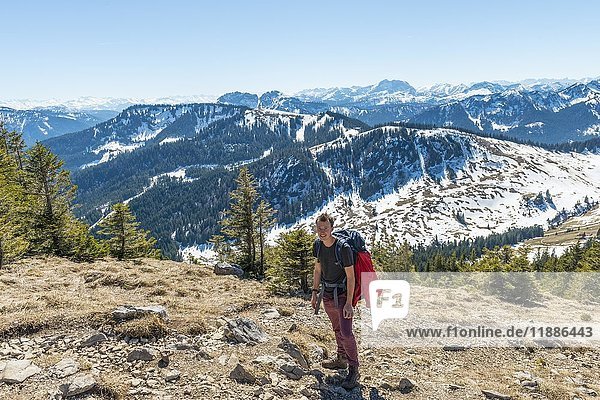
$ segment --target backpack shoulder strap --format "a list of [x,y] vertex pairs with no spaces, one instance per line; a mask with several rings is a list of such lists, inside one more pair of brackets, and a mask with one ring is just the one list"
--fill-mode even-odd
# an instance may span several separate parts
[[321,247],[322,242],[321,241],[318,237],[314,242],[313,247],[313,254],[315,258],[319,258]]
[[337,238],[335,251],[336,257],[336,259],[343,268],[342,249],[346,248],[350,249],[350,253],[352,254],[353,262],[354,264],[354,254],[350,245],[346,240],[339,238]]

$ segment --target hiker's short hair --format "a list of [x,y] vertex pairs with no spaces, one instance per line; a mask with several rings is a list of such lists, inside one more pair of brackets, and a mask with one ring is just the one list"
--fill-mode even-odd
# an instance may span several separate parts
[[334,218],[330,215],[327,213],[323,213],[319,215],[316,220],[316,223],[320,222],[324,222],[329,221],[332,228],[334,225]]

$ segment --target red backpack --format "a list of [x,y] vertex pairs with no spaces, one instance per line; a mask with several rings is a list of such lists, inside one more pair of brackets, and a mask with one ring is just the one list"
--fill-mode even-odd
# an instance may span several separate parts
[[[331,233],[337,239],[335,253],[337,261],[341,263],[342,258],[341,255],[343,244],[346,243],[351,247],[353,253],[355,282],[354,294],[352,304],[354,308],[361,298],[365,298],[366,306],[370,308],[370,297],[368,292],[362,293],[363,282],[367,288],[371,281],[376,279],[375,272],[370,254],[366,248],[365,242],[360,233],[354,230],[337,230]],[[321,244],[321,239],[316,239],[314,253],[318,257]]]

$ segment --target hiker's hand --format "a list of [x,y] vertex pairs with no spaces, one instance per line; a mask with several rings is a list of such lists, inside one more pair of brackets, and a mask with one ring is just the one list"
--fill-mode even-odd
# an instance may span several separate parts
[[349,319],[353,317],[353,308],[351,304],[347,303],[344,306],[343,310],[343,314],[344,318]]
[[318,297],[318,293],[313,291],[312,293],[311,302],[312,308],[316,310],[317,303]]

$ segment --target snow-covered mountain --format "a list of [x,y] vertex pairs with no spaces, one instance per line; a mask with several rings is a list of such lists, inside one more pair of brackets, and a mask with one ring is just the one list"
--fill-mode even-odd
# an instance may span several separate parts
[[259,101],[258,95],[249,93],[244,93],[237,91],[235,92],[227,93],[219,97],[217,100],[218,103],[236,105],[252,108],[258,107]]
[[216,96],[210,95],[194,95],[186,96],[180,95],[178,96],[155,97],[137,98],[133,97],[129,98],[122,98],[100,97],[86,96],[75,99],[68,100],[62,99],[47,99],[43,100],[29,99],[12,99],[0,100],[0,106],[21,110],[29,110],[43,108],[60,108],[72,111],[103,110],[107,110],[119,112],[130,106],[141,104],[172,104],[195,103],[203,103],[216,101]]
[[[397,121],[409,121],[425,125],[452,126],[494,135],[502,135],[518,139],[550,143],[556,143],[587,139],[591,135],[597,135],[600,130],[597,103],[599,81],[587,79],[579,81],[569,80],[547,80],[542,79],[517,82],[479,82],[466,85],[439,84],[428,87],[416,89],[406,82],[398,80],[385,80],[373,85],[344,88],[323,88],[304,90],[290,96],[277,91],[270,91],[260,95],[257,107],[297,113],[316,113],[331,111],[360,120],[372,126]],[[221,96],[220,101],[233,104],[247,104],[249,97],[243,101],[238,92]]]
[[[488,138],[483,138],[449,129],[417,130],[394,127],[384,127],[342,138],[311,148],[311,153],[321,168],[326,171],[332,185],[342,189],[322,207],[309,214],[296,225],[311,225],[316,215],[327,210],[338,217],[338,226],[355,227],[365,232],[372,241],[387,239],[428,244],[436,238],[441,241],[451,241],[503,232],[512,227],[545,226],[562,209],[571,210],[587,196],[592,199],[600,199],[600,152],[583,154],[550,152],[541,148]],[[352,154],[351,158],[341,158],[340,154]]]
[[109,111],[74,111],[59,107],[53,108],[26,110],[21,110],[5,107],[0,107],[0,120],[9,131],[15,130],[22,133],[25,141],[27,145],[31,145],[36,142],[68,133],[83,130],[115,116],[117,112]]
[[230,105],[204,104],[141,106],[134,106],[127,109],[114,118],[89,129],[49,140],[44,142],[48,146],[65,161],[65,165],[71,169],[85,168],[104,163],[121,154],[152,145],[166,146],[177,142],[195,138],[216,140],[215,144],[220,152],[224,142],[230,142],[234,146],[247,141],[246,135],[254,140],[264,139],[266,148],[272,147],[279,140],[313,143],[327,140],[336,137],[355,126],[360,130],[368,127],[358,121],[349,122],[341,116],[337,117],[332,114],[296,114],[274,110],[254,109]]
[[[452,129],[415,129],[396,126],[385,126],[373,129],[355,120],[329,113],[313,115],[222,105],[205,105],[132,107],[113,120],[88,132],[92,137],[95,131],[97,142],[87,150],[97,158],[107,149],[106,143],[139,144],[135,149],[73,174],[80,189],[81,212],[91,223],[98,220],[111,202],[128,201],[146,229],[151,229],[167,248],[183,248],[204,243],[216,232],[219,213],[227,206],[227,194],[232,190],[239,165],[247,165],[259,182],[261,193],[277,210],[282,229],[311,224],[317,213],[327,209],[337,215],[340,225],[360,229],[371,240],[389,239],[414,243],[460,239],[503,232],[512,227],[544,225],[563,209],[570,209],[585,198],[600,199],[600,156],[596,148],[583,154],[551,152],[541,148],[473,135]],[[116,131],[129,133],[119,137]]]
[[[178,96],[162,98],[128,99],[86,97],[71,101],[50,100],[45,102],[25,101],[5,101],[0,103],[17,108],[30,108],[41,105],[61,104],[64,111],[72,114],[74,110],[97,110],[85,112],[93,116],[101,110],[121,110],[135,104],[153,104],[172,105],[211,102],[216,101],[220,104],[275,110],[303,114],[316,114],[330,111],[360,120],[372,126],[397,121],[410,121],[428,125],[453,126],[491,134],[500,134],[520,139],[552,143],[584,140],[591,135],[597,135],[600,130],[597,103],[599,81],[591,79],[573,80],[532,79],[519,82],[478,82],[467,84],[437,84],[429,87],[417,88],[402,80],[384,80],[372,85],[343,88],[325,88],[309,89],[290,95],[274,90],[259,95],[241,92],[226,93],[217,99],[213,96]],[[56,129],[51,120],[43,120],[34,124],[35,134],[39,136],[51,131],[55,136],[75,129]],[[82,119],[80,129],[92,125]],[[19,128],[18,121],[11,126]]]
[[159,105],[149,106],[143,105],[130,107],[111,119],[88,129],[48,140],[44,142],[48,146],[65,161],[66,167],[72,169],[87,167],[106,162],[120,154],[133,151],[150,143],[167,144],[197,135],[201,130],[216,121],[232,117],[243,112],[243,107],[210,104]]
[[600,82],[592,81],[586,84],[578,83],[558,91],[533,91],[520,87],[493,94],[472,96],[463,100],[435,106],[411,118],[412,122],[442,126],[454,126],[487,133],[497,133],[525,140],[549,143],[567,142],[573,140],[583,140],[600,135]]
[[376,84],[365,86],[355,86],[344,88],[328,88],[306,89],[291,95],[303,101],[323,102],[337,106],[346,106],[350,105],[361,106],[408,103],[416,103],[441,104],[453,101],[462,100],[469,97],[479,95],[489,95],[503,92],[510,89],[533,91],[559,91],[575,84],[581,83],[586,84],[593,79],[574,80],[570,79],[555,80],[549,79],[531,79],[519,82],[490,82],[486,81],[467,84],[455,84],[441,83],[416,89],[406,82],[398,80],[384,80]]

